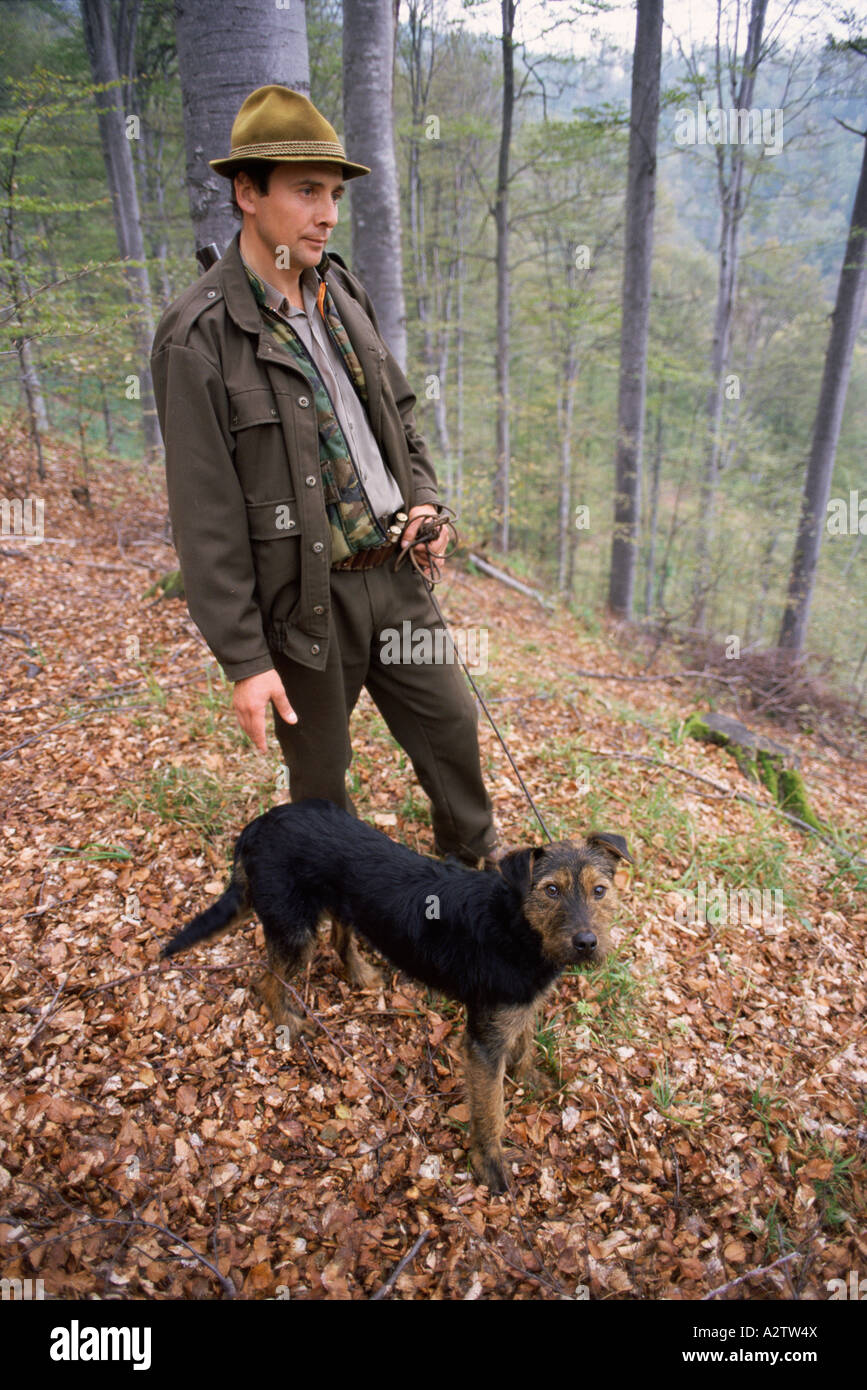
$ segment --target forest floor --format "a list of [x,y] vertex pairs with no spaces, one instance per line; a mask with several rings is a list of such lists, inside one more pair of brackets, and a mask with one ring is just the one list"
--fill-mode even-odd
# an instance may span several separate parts
[[[386,1296],[398,1299],[697,1299],[828,1299],[834,1281],[866,1267],[865,869],[781,817],[764,787],[746,781],[727,752],[683,737],[683,719],[707,705],[692,678],[655,682],[588,678],[581,671],[640,674],[635,642],[601,626],[594,632],[454,563],[437,594],[453,625],[487,630],[488,670],[478,679],[556,839],[595,827],[625,834],[636,864],[615,916],[615,953],[597,970],[564,975],[545,1003],[537,1039],[551,1082],[542,1094],[506,1086],[511,1192],[494,1199],[467,1174],[460,1009],[390,970],[383,991],[351,992],[325,939],[299,987],[322,1026],[318,1039],[282,1051],[251,986],[263,967],[261,929],[254,924],[161,968],[157,952],[178,926],[222,891],[234,835],[248,819],[285,797],[274,736],[261,756],[236,729],[227,686],[180,601],[144,598],[146,588],[177,562],[165,539],[162,482],[117,463],[93,466],[91,514],[71,496],[77,460],[61,446],[50,451],[42,544],[2,538],[3,654],[2,1054],[6,1064],[0,1099],[0,1240],[3,1277],[42,1278],[47,1298],[371,1298],[410,1255]],[[426,801],[366,695],[354,717],[352,786],[360,814],[422,853],[433,845]],[[797,750],[814,811],[854,848],[867,821],[867,764],[820,740],[744,719]],[[536,843],[540,833],[490,727],[480,721],[483,762],[505,840]],[[684,912],[683,889],[777,892],[755,913]],[[4,495],[21,486],[23,461],[7,454]],[[653,672],[678,668],[663,650]]]

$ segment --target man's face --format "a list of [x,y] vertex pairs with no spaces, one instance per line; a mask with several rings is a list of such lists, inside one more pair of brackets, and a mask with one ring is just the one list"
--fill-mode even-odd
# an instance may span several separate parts
[[290,266],[301,270],[318,265],[331,232],[338,221],[338,203],[345,190],[341,171],[333,165],[311,163],[275,164],[271,173],[268,194],[258,193],[249,176],[242,172],[236,176],[236,198],[244,214],[245,228],[257,238],[276,265],[281,254],[277,248],[288,247]]

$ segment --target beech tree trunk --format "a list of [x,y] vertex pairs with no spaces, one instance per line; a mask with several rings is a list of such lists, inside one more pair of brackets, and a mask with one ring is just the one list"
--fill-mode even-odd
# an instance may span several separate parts
[[509,163],[515,96],[513,38],[517,0],[501,0],[502,27],[501,38],[503,85],[500,141],[499,145],[495,215],[496,240],[497,349],[496,372],[497,418],[496,433],[496,469],[494,485],[494,542],[504,554],[508,553],[510,536],[510,279],[509,266]]
[[778,645],[795,657],[803,650],[826,518],[833,468],[848,385],[854,347],[862,315],[867,285],[867,135],[865,131],[862,165],[851,218],[849,235],[838,287],[806,474],[800,519]]
[[632,617],[638,547],[647,350],[656,176],[656,153],[659,113],[663,0],[638,0],[632,83],[621,331],[615,504],[608,603],[612,612],[627,619]]
[[343,72],[345,145],[348,157],[371,168],[372,173],[351,182],[352,270],[359,276],[373,301],[383,336],[397,362],[405,369],[407,352],[406,321],[402,267],[399,185],[393,133],[393,71],[397,0],[343,0]]
[[463,169],[458,164],[454,176],[454,219],[456,242],[455,274],[456,278],[455,366],[456,405],[455,442],[455,465],[452,496],[448,499],[459,517],[463,506],[464,473],[465,413],[465,335],[464,312],[465,256],[467,202]]
[[[708,598],[711,582],[711,557],[715,528],[715,511],[720,465],[721,435],[724,380],[728,364],[738,267],[740,230],[746,207],[743,184],[746,146],[741,143],[721,144],[715,146],[721,215],[718,280],[707,406],[707,429],[698,534],[696,541],[696,569],[693,598],[693,622],[699,629],[705,625]],[[762,38],[768,0],[752,0],[742,74],[738,91],[732,93],[734,107],[741,112],[752,107],[756,76],[762,54]],[[719,105],[723,106],[721,53],[717,51],[717,93]],[[726,169],[726,150],[730,150],[728,175]]]
[[229,181],[209,167],[208,160],[229,155],[231,127],[244,99],[262,85],[283,85],[310,96],[305,0],[269,0],[265,3],[239,3],[235,0],[174,0],[186,157],[187,186],[196,247],[216,243],[222,255],[239,226],[231,210]]
[[653,610],[653,595],[655,580],[661,474],[663,446],[663,401],[665,389],[665,383],[663,378],[660,389],[656,420],[656,436],[651,478],[649,514],[649,543],[645,582],[644,611],[649,616]]
[[149,362],[154,326],[151,292],[145,252],[131,141],[127,135],[117,44],[108,0],[81,0],[85,42],[94,83],[112,85],[95,94],[100,135],[120,254],[130,261],[126,274],[129,298],[137,314],[132,323],[137,375],[139,379],[145,458],[152,459],[160,451],[161,441],[153,393]]

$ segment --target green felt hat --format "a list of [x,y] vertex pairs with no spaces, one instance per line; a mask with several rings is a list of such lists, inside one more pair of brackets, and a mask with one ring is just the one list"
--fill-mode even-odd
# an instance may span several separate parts
[[333,127],[301,93],[279,85],[268,85],[255,90],[244,101],[232,126],[230,152],[227,157],[209,161],[216,172],[230,179],[245,160],[260,159],[276,162],[313,162],[340,165],[345,179],[371,173],[368,167],[349,161]]

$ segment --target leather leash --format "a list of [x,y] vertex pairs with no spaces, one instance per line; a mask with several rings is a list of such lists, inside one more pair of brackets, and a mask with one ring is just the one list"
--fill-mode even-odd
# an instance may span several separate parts
[[[434,587],[443,577],[440,561],[452,555],[459,544],[453,510],[441,505],[440,516],[423,518],[414,538],[398,556],[394,567],[397,571],[408,558],[425,583],[431,602],[444,630],[447,634],[464,672],[492,727],[505,753],[523,791],[549,843],[553,843],[553,839],[479,688],[450,633],[448,625],[434,594]],[[442,557],[433,554],[430,543],[438,538],[444,528],[450,533],[449,547]],[[424,569],[415,552],[423,547]]]

